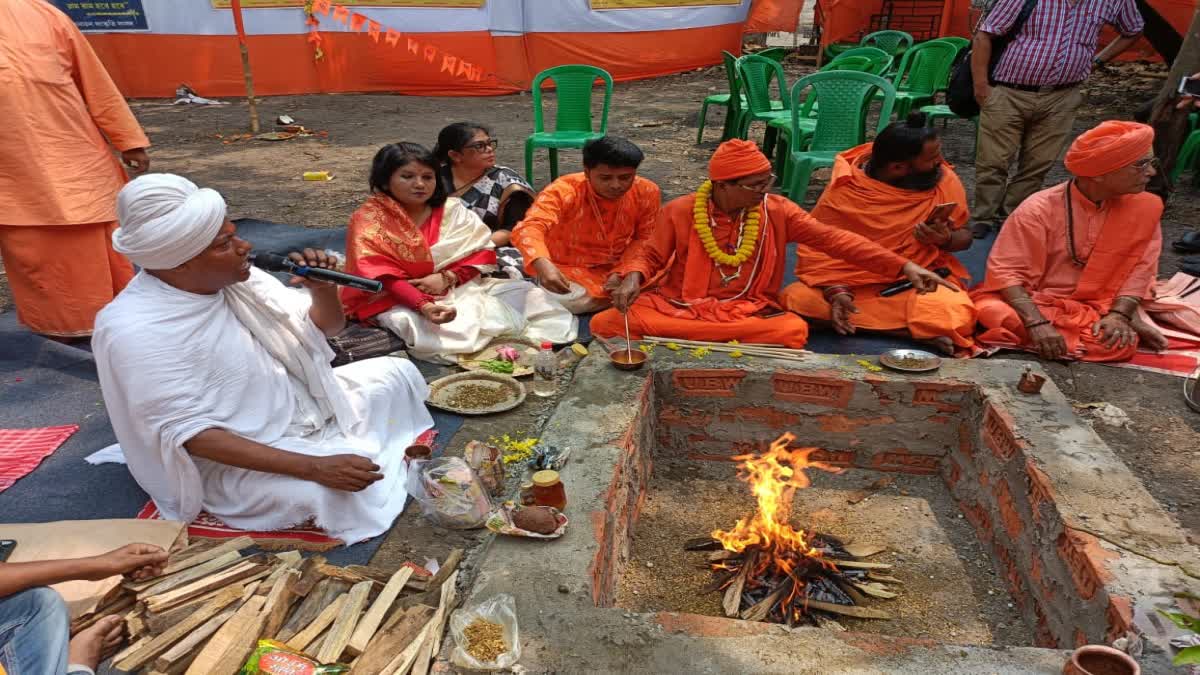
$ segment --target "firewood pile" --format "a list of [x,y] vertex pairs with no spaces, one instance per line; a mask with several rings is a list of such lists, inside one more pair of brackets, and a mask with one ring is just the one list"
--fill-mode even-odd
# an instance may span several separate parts
[[318,554],[304,560],[298,551],[245,555],[241,552],[255,544],[248,536],[222,542],[203,541],[173,553],[162,576],[144,581],[125,581],[105,597],[94,612],[78,618],[71,626],[72,635],[107,616],[122,615],[130,642],[113,657],[113,666],[120,671],[158,674],[235,675],[261,639],[272,639],[325,664],[338,662],[351,665],[354,675],[404,675],[409,672],[425,675],[439,651],[445,626],[456,599],[455,586],[462,549],[453,550],[435,574],[410,564],[391,575],[363,566],[335,567]]
[[898,596],[890,587],[901,584],[900,580],[890,575],[891,565],[863,560],[884,551],[884,547],[846,545],[831,536],[812,535],[810,550],[803,552],[793,550],[781,551],[752,546],[740,552],[722,549],[719,541],[706,538],[691,540],[684,547],[689,550],[719,549],[709,555],[707,563],[713,571],[713,579],[706,591],[723,591],[723,609],[727,617],[781,623],[790,627],[802,623],[824,625],[834,615],[866,619],[891,619],[890,613],[862,605],[867,598],[892,599]]

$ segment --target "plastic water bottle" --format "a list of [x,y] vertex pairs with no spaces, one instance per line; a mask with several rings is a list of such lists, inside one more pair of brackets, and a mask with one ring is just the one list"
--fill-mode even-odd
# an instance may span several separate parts
[[534,376],[532,388],[534,394],[544,397],[554,396],[557,389],[557,358],[553,351],[553,345],[549,342],[543,342],[540,350],[534,359]]

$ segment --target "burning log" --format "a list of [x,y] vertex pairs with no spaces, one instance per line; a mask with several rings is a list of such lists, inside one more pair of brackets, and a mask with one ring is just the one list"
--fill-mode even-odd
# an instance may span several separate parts
[[[707,590],[724,590],[722,606],[726,616],[756,621],[771,621],[791,626],[801,621],[817,623],[816,612],[868,619],[891,619],[888,613],[858,605],[868,597],[890,599],[898,595],[884,584],[900,582],[880,573],[891,570],[891,565],[859,560],[884,550],[873,546],[847,547],[833,537],[817,535],[793,528],[788,521],[795,491],[810,485],[804,469],[814,468],[838,473],[839,469],[807,459],[814,449],[789,449],[795,437],[787,433],[775,441],[764,455],[739,455],[741,478],[749,483],[758,505],[752,517],[739,519],[730,531],[714,530],[710,537],[722,547],[706,557],[715,577]],[[686,541],[685,550],[711,550],[711,544],[702,537]]]

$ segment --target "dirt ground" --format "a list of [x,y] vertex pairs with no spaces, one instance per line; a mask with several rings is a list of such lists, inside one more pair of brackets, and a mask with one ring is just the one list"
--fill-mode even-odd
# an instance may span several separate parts
[[[526,94],[492,98],[427,98],[381,95],[312,95],[265,98],[259,105],[266,126],[283,113],[322,135],[277,142],[238,139],[247,129],[247,111],[244,100],[222,107],[172,106],[161,101],[135,101],[132,108],[152,139],[152,170],[184,174],[201,185],[218,189],[229,200],[231,217],[247,216],[311,227],[342,226],[367,194],[366,178],[373,153],[384,143],[405,140],[432,144],[438,130],[447,123],[467,119],[494,125],[501,164],[522,167],[522,143],[532,126],[531,98]],[[1193,536],[1200,535],[1200,510],[1197,506],[1200,469],[1199,418],[1181,402],[1179,379],[1096,365],[1050,365],[1056,383],[1077,403],[1107,401],[1124,409],[1131,418],[1130,428],[1097,430]],[[648,154],[641,173],[661,185],[666,199],[690,192],[703,179],[706,163],[720,133],[721,111],[711,114],[704,144],[695,144],[699,103],[705,95],[726,90],[723,73],[717,68],[616,86],[608,129],[636,141]],[[1095,76],[1077,124],[1077,133],[1106,118],[1130,118],[1135,108],[1158,91],[1165,70],[1123,65],[1115,73]],[[478,533],[456,533],[419,525],[411,509],[390,535],[377,560],[394,564],[407,557],[441,557],[453,546],[474,547],[481,539]],[[520,432],[535,437],[554,400],[527,404],[513,414],[471,421],[450,444],[458,452],[468,439]],[[1171,242],[1196,225],[1200,193],[1187,182],[1176,194],[1164,215],[1164,241]],[[972,125],[956,120],[945,131],[945,151],[971,193],[974,185]],[[313,170],[330,170],[337,177],[331,182],[302,182],[301,173]],[[539,188],[549,180],[544,151],[539,157],[533,182]],[[1167,248],[1159,273],[1173,275],[1178,257]],[[566,151],[562,159],[563,171],[578,170],[579,153]],[[9,305],[6,286],[0,278],[0,309]],[[1056,182],[1066,178],[1060,166],[1047,179]],[[789,63],[792,79],[807,68]],[[813,190],[823,185],[819,173]]]
[[[900,596],[892,600],[868,599],[866,605],[890,613],[892,620],[836,619],[847,630],[962,644],[1025,646],[1033,644],[1034,636],[1015,608],[1002,579],[998,577],[989,555],[937,476],[911,476],[853,469],[836,476],[809,470],[814,486],[796,492],[791,521],[807,531],[835,536],[847,544],[886,546],[868,561],[894,565],[888,573],[904,582],[889,587]],[[752,514],[756,505],[747,484],[735,479],[731,464],[657,461],[635,531],[630,561],[621,577],[617,605],[637,611],[679,611],[722,617],[721,592],[697,593],[713,579],[705,560],[707,552],[683,552],[683,541],[707,535],[714,529],[729,529],[737,519]],[[847,498],[885,474],[896,482],[851,506]]]

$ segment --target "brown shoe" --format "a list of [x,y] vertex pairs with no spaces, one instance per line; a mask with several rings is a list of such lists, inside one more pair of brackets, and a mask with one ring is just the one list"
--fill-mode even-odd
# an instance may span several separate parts
[[992,223],[983,221],[977,221],[971,224],[971,230],[972,234],[975,239],[984,239],[997,229]]

